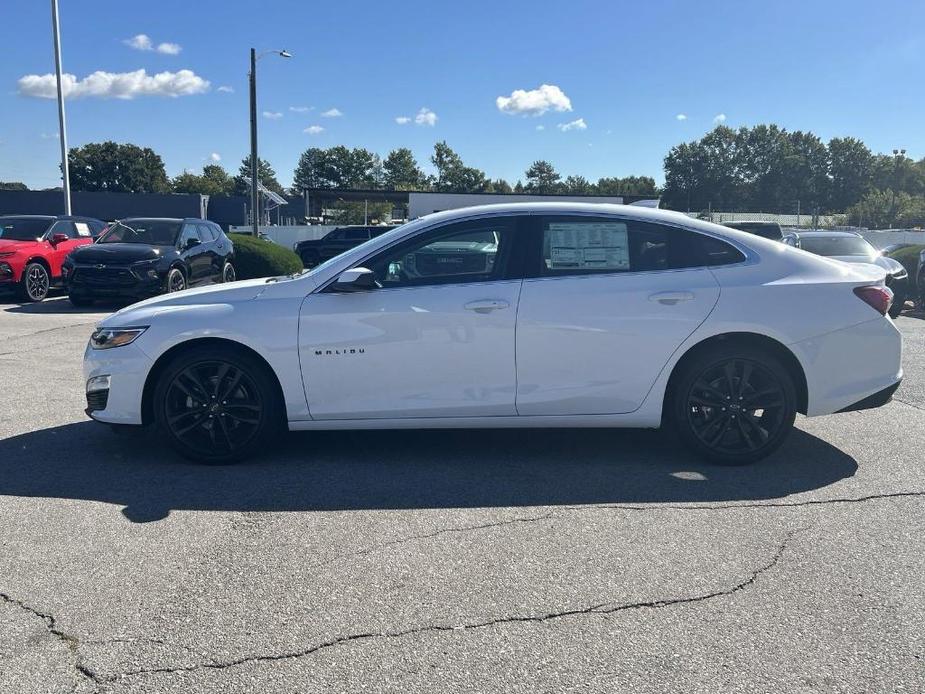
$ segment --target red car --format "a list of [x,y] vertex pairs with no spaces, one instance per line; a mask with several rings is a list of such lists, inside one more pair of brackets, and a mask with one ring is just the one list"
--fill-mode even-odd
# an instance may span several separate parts
[[47,295],[50,287],[60,281],[62,264],[66,256],[77,247],[92,243],[105,227],[105,223],[97,219],[72,216],[0,216],[0,287],[8,286],[15,287],[24,301],[42,301]]

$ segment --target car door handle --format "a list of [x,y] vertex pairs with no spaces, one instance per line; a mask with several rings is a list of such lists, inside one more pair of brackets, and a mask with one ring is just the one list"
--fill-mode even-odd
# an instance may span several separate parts
[[693,300],[695,296],[692,292],[680,291],[676,291],[674,292],[661,292],[653,294],[648,297],[650,301],[657,302],[666,305],[674,305],[680,302]]
[[509,302],[502,300],[477,300],[465,304],[464,308],[479,313],[488,313],[495,310],[503,309],[509,307]]

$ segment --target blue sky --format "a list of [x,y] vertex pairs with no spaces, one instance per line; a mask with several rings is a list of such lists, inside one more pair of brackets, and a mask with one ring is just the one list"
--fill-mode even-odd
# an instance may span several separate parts
[[[288,48],[293,59],[263,58],[258,67],[259,110],[275,116],[260,118],[260,151],[287,185],[300,152],[311,146],[363,146],[385,155],[392,147],[409,146],[424,164],[435,141],[445,139],[471,165],[514,182],[535,158],[549,159],[563,175],[578,174],[591,178],[645,174],[662,181],[662,159],[672,145],[701,137],[719,117],[732,127],[774,122],[790,129],[811,130],[822,137],[859,136],[876,152],[904,146],[915,159],[925,156],[925,3],[918,0],[762,2],[503,2],[293,2],[60,0],[64,69],[76,76],[78,97],[67,100],[70,145],[110,139],[152,147],[163,157],[169,175],[198,168],[216,156],[232,172],[248,150],[247,49]],[[0,13],[0,86],[0,180],[21,180],[36,188],[58,184],[57,112],[54,100],[38,97],[54,85],[40,77],[54,71],[48,1],[6,2]],[[85,81],[96,70],[111,74]],[[559,89],[535,93],[542,84]],[[120,76],[143,69],[146,75]]]

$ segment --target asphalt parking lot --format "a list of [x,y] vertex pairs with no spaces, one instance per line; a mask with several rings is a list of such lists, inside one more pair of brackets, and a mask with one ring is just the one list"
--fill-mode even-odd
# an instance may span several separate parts
[[291,435],[272,453],[239,467],[198,467],[179,461],[152,437],[123,438],[85,418],[80,359],[92,326],[109,308],[78,312],[61,298],[26,307],[0,299],[0,692],[509,692],[618,691],[650,692],[922,692],[925,679],[925,319],[906,315],[897,321],[904,334],[906,379],[892,404],[874,411],[798,420],[798,429],[780,452],[753,467],[726,469],[702,464],[657,431],[342,432]]

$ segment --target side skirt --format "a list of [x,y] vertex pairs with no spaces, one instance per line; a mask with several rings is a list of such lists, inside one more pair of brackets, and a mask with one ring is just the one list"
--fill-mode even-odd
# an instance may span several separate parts
[[637,412],[619,415],[511,416],[481,417],[440,417],[428,418],[376,419],[289,421],[288,426],[291,431],[309,430],[392,429],[524,428],[660,428],[660,417]]

